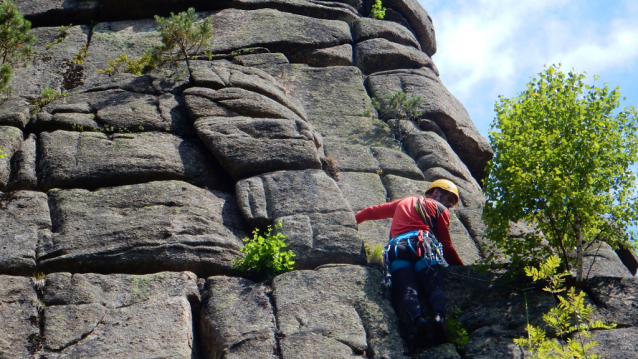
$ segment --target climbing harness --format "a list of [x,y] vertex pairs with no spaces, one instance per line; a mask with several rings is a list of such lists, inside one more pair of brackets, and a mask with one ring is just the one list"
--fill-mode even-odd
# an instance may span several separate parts
[[[448,264],[443,257],[443,247],[430,232],[419,230],[405,233],[390,239],[388,243],[383,249],[384,271],[383,282],[386,287],[391,287],[391,273],[400,268],[409,267],[413,266],[417,272],[429,266],[440,265],[447,268]],[[414,264],[407,261],[396,259],[390,263],[390,253],[394,250],[394,257],[398,258],[398,251],[397,246],[403,242],[421,259]]]
[[[391,273],[397,269],[414,266],[415,270],[418,272],[426,267],[437,265],[447,267],[448,265],[443,256],[443,246],[436,238],[433,233],[436,233],[436,224],[427,213],[424,206],[425,200],[423,197],[419,197],[415,205],[416,210],[430,230],[426,231],[420,230],[413,231],[402,234],[390,239],[388,243],[383,250],[384,267],[383,268],[383,283],[387,288],[391,288]],[[404,241],[407,245],[421,260],[414,264],[404,260],[395,259],[398,257],[397,246]],[[443,205],[438,205],[435,215],[435,219],[446,209]],[[395,260],[390,263],[390,251],[394,251]]]

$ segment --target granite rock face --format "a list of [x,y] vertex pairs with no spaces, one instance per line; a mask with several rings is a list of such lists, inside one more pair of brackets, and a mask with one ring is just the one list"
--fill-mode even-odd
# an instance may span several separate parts
[[304,171],[280,171],[249,178],[238,182],[236,191],[240,209],[245,218],[253,225],[281,222],[283,226],[281,231],[287,235],[290,248],[296,253],[296,267],[302,269],[311,268],[328,263],[347,263],[358,264],[364,262],[362,243],[356,229],[356,223],[350,207],[335,181],[319,170],[306,170]]
[[[531,284],[516,278],[504,284],[500,272],[474,273],[471,266],[485,257],[485,225],[480,217],[485,200],[480,185],[493,152],[462,106],[441,82],[435,62],[436,42],[433,21],[417,0],[384,0],[385,20],[368,18],[372,0],[15,0],[34,27],[36,54],[26,67],[15,68],[10,97],[0,99],[0,163],[0,319],[0,358],[269,358],[524,358],[526,354],[511,341],[525,335],[526,307],[535,326],[554,301],[538,287],[521,292]],[[398,301],[384,287],[374,250],[387,243],[391,218],[356,224],[354,213],[366,207],[421,194],[438,178],[453,180],[459,188],[461,201],[450,213],[450,232],[454,246],[467,266],[444,269],[449,315],[460,309],[458,316],[471,341],[463,352],[450,343],[428,348],[429,338],[421,338]],[[629,250],[594,245],[584,257],[590,275],[584,289],[598,319],[619,323],[618,329],[595,331],[596,339],[610,350],[606,357],[634,357],[637,320],[635,304],[637,256]],[[98,72],[123,53],[133,60],[162,41],[154,15],[166,16],[194,7],[200,19],[213,19],[212,43],[184,63],[164,63],[140,76],[120,70],[108,75]],[[254,282],[236,268],[249,233],[280,222],[287,247],[296,254],[294,271]],[[380,116],[371,101],[400,91],[421,98],[422,115],[410,121]],[[512,235],[531,229],[516,224]],[[60,96],[43,98],[43,90]],[[425,316],[431,315],[424,299]]]
[[3,197],[0,203],[0,222],[3,230],[0,236],[0,273],[9,274],[32,275],[36,269],[36,249],[39,243],[49,239],[51,235],[51,222],[47,200],[45,193],[30,191],[13,191]]
[[205,190],[181,181],[160,181],[137,185],[108,188],[92,192],[79,189],[49,191],[53,236],[47,241],[41,241],[38,251],[38,261],[49,271],[85,271],[139,273],[147,273],[162,270],[189,270],[199,273],[220,273],[231,269],[233,259],[241,256],[242,237],[246,235],[244,224],[237,207],[234,196],[221,192]]
[[179,273],[162,272],[141,276],[118,274],[107,275],[59,273],[51,274],[46,277],[43,297],[44,305],[44,356],[52,358],[87,357],[98,358],[110,358],[116,353],[125,357],[158,357],[191,358],[193,350],[192,303],[199,303],[199,294],[194,273],[185,272]]
[[41,337],[39,327],[38,298],[32,279],[27,277],[23,277],[0,275],[0,314],[3,319],[3,324],[0,330],[0,356],[4,358],[22,358],[31,357],[41,349]]

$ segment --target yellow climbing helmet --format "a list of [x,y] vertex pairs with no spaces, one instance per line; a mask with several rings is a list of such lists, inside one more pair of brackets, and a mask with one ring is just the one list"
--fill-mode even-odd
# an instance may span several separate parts
[[455,184],[451,181],[443,179],[439,179],[432,182],[426,192],[427,194],[431,190],[435,188],[439,188],[454,194],[456,197],[456,203],[460,202],[459,201],[459,193],[457,188]]

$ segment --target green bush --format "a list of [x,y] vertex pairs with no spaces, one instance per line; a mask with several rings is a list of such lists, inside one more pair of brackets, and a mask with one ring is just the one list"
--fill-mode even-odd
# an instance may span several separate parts
[[382,6],[382,1],[380,0],[376,0],[374,5],[373,5],[371,9],[370,16],[372,18],[383,20],[385,17],[386,8]]
[[364,247],[366,255],[367,261],[369,263],[378,263],[382,265],[383,265],[383,245],[381,244],[371,245],[367,243],[364,243]]
[[[409,121],[418,121],[419,117],[424,113],[419,109],[422,105],[421,97],[408,97],[408,94],[402,91],[400,91],[393,94],[389,94],[380,99],[376,98],[372,98],[372,104],[378,112],[380,117],[385,120],[396,120],[388,123],[395,134],[397,140],[402,143],[410,133],[409,126],[406,127],[404,122]],[[364,113],[365,117],[368,113]]]
[[[576,293],[576,287],[571,287],[566,291],[564,277],[569,276],[569,273],[557,273],[561,259],[557,256],[550,256],[537,268],[525,267],[526,274],[535,280],[546,280],[548,284],[544,289],[557,297],[559,303],[547,313],[543,315],[543,319],[549,328],[553,329],[560,342],[548,337],[545,329],[527,324],[528,337],[514,339],[515,344],[521,347],[526,347],[532,359],[561,359],[582,358],[597,359],[598,355],[587,353],[590,349],[598,345],[596,341],[591,341],[591,329],[608,329],[615,328],[615,324],[610,325],[590,319],[595,307],[585,303],[585,292]],[[567,291],[565,296],[557,294]]]
[[129,58],[127,54],[123,53],[118,58],[109,60],[109,65],[105,68],[96,70],[97,74],[98,73],[109,75],[113,75],[119,73],[129,73],[141,76],[150,66],[151,59],[149,54],[142,57],[135,59]]
[[380,117],[384,119],[415,120],[423,114],[419,109],[422,103],[421,97],[408,97],[408,94],[402,91],[400,91],[393,94],[389,94],[380,99],[376,98],[372,98],[372,104],[379,112]]
[[51,102],[57,99],[66,97],[69,95],[66,93],[64,93],[47,86],[47,87],[42,88],[41,93],[39,98],[31,101],[32,107],[31,105],[30,112],[33,116],[34,115],[39,112],[42,108]]
[[33,53],[33,49],[31,45],[37,38],[30,33],[31,23],[25,19],[16,6],[11,0],[5,0],[0,3],[0,91],[8,90],[9,83],[12,75],[12,70],[11,66],[24,62],[31,57]]
[[[244,238],[245,246],[241,251],[247,255],[243,258],[238,258],[233,261],[234,269],[238,269],[247,272],[268,276],[280,274],[292,270],[295,262],[291,259],[296,255],[291,251],[281,251],[287,246],[283,239],[289,238],[280,231],[273,231],[273,226],[268,226],[266,231],[262,236],[257,228],[253,232],[253,238]],[[282,226],[281,221],[275,225],[275,229],[280,229]]]

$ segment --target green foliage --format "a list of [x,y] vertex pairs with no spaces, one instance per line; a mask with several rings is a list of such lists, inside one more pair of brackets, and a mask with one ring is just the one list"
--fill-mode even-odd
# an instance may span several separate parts
[[[291,251],[281,251],[287,246],[283,240],[289,237],[278,231],[273,232],[272,226],[268,226],[266,231],[262,236],[257,228],[253,232],[253,238],[244,238],[245,246],[241,251],[247,255],[243,258],[238,258],[233,261],[234,268],[267,276],[280,274],[293,269],[294,262],[292,259],[296,255]],[[275,229],[280,229],[282,226],[281,221],[275,225]]]
[[[172,13],[168,19],[156,15],[157,29],[161,36],[162,45],[147,49],[144,56],[137,58],[129,58],[124,52],[118,58],[109,60],[109,64],[106,68],[97,70],[98,73],[109,75],[124,72],[134,74],[139,76],[164,63],[174,64],[180,61],[185,61],[189,64],[189,60],[199,55],[204,48],[212,46],[212,17],[199,21],[194,8],[190,8],[185,12],[176,14]],[[205,56],[212,60],[213,55],[211,51],[206,51]]]
[[371,9],[370,16],[372,18],[383,20],[385,17],[386,8],[382,6],[382,1],[380,0],[376,0],[374,5],[373,5]]
[[372,105],[378,110],[381,117],[385,119],[416,120],[422,113],[419,109],[422,103],[421,97],[408,97],[407,93],[400,91],[392,95],[388,94],[383,99],[372,98]]
[[30,108],[30,112],[32,116],[40,112],[42,108],[54,100],[68,96],[69,95],[60,91],[47,86],[42,89],[39,98],[30,100],[31,107]]
[[88,45],[84,44],[80,49],[74,56],[73,60],[71,62],[76,65],[78,65],[83,64],[88,54]]
[[[483,214],[487,227],[487,237],[506,255],[510,257],[515,269],[540,261],[557,252],[568,269],[577,268],[577,282],[583,279],[582,253],[597,241],[605,241],[614,247],[621,245],[633,248],[628,227],[635,225],[638,218],[638,202],[636,202],[635,176],[628,167],[635,162],[638,151],[638,138],[636,134],[638,116],[635,108],[630,107],[617,112],[620,94],[617,88],[591,86],[583,83],[584,75],[572,72],[565,74],[555,65],[538,74],[518,97],[508,99],[501,96],[495,106],[496,117],[489,136],[495,154],[487,169],[489,176],[483,183],[487,201]],[[510,223],[520,221],[528,222],[539,230],[520,239],[508,238]]]
[[131,59],[123,52],[118,58],[109,60],[109,65],[105,68],[96,70],[97,73],[105,74],[110,76],[119,73],[130,73],[139,76],[151,68],[154,67],[152,59],[150,55],[146,55],[136,59]]
[[457,309],[452,316],[450,316],[446,319],[447,333],[451,343],[452,343],[456,346],[459,351],[464,351],[466,346],[470,342],[469,337],[467,330],[463,328],[462,324],[458,318],[459,318],[462,313],[460,309]]
[[[408,97],[407,93],[400,91],[393,94],[388,94],[383,99],[372,98],[372,104],[377,110],[380,117],[386,120],[396,120],[388,122],[394,132],[396,137],[399,142],[403,142],[405,138],[410,132],[412,127],[406,126],[405,121],[417,121],[422,114],[420,108],[422,104],[421,97]],[[364,116],[369,115],[369,112],[364,112]]]
[[16,6],[11,0],[4,0],[0,5],[0,90],[7,90],[12,73],[10,66],[24,62],[31,57],[33,53],[33,49],[31,45],[37,38],[30,33],[31,23],[25,19]]
[[171,13],[170,18],[165,18],[158,16],[154,16],[158,26],[157,31],[161,33],[162,45],[153,49],[149,53],[157,63],[164,62],[172,62],[185,61],[189,64],[189,59],[200,53],[202,49],[211,46],[213,24],[212,23],[212,18],[207,18],[199,22],[194,8],[189,8],[186,12],[182,12],[177,14]]
[[0,91],[8,91],[9,89],[9,83],[11,79],[13,72],[13,70],[9,64],[1,64],[0,67]]
[[380,244],[371,245],[367,243],[364,243],[364,249],[366,254],[367,262],[370,263],[377,263],[383,265],[383,246],[384,245]]
[[41,92],[40,98],[38,104],[41,108],[42,107],[55,100],[61,98],[66,97],[69,95],[60,91],[59,91],[47,86],[42,89]]
[[54,41],[46,44],[46,48],[48,49],[55,45],[60,43],[65,39],[68,34],[68,30],[74,25],[71,24],[67,26],[62,25],[59,29],[61,33]]
[[[590,319],[595,308],[585,303],[585,292],[576,293],[576,288],[572,287],[566,290],[564,284],[564,277],[570,273],[556,273],[560,265],[560,258],[556,256],[551,256],[537,268],[529,267],[525,268],[526,274],[535,280],[546,280],[549,284],[543,289],[557,296],[558,304],[547,313],[543,315],[543,319],[548,326],[554,330],[560,341],[547,337],[546,330],[527,324],[528,337],[514,339],[515,344],[521,347],[526,347],[532,359],[562,359],[581,358],[598,359],[598,355],[588,353],[590,349],[598,345],[596,341],[591,341],[591,329],[613,329],[615,324],[610,325]],[[557,295],[566,291],[566,296]]]

